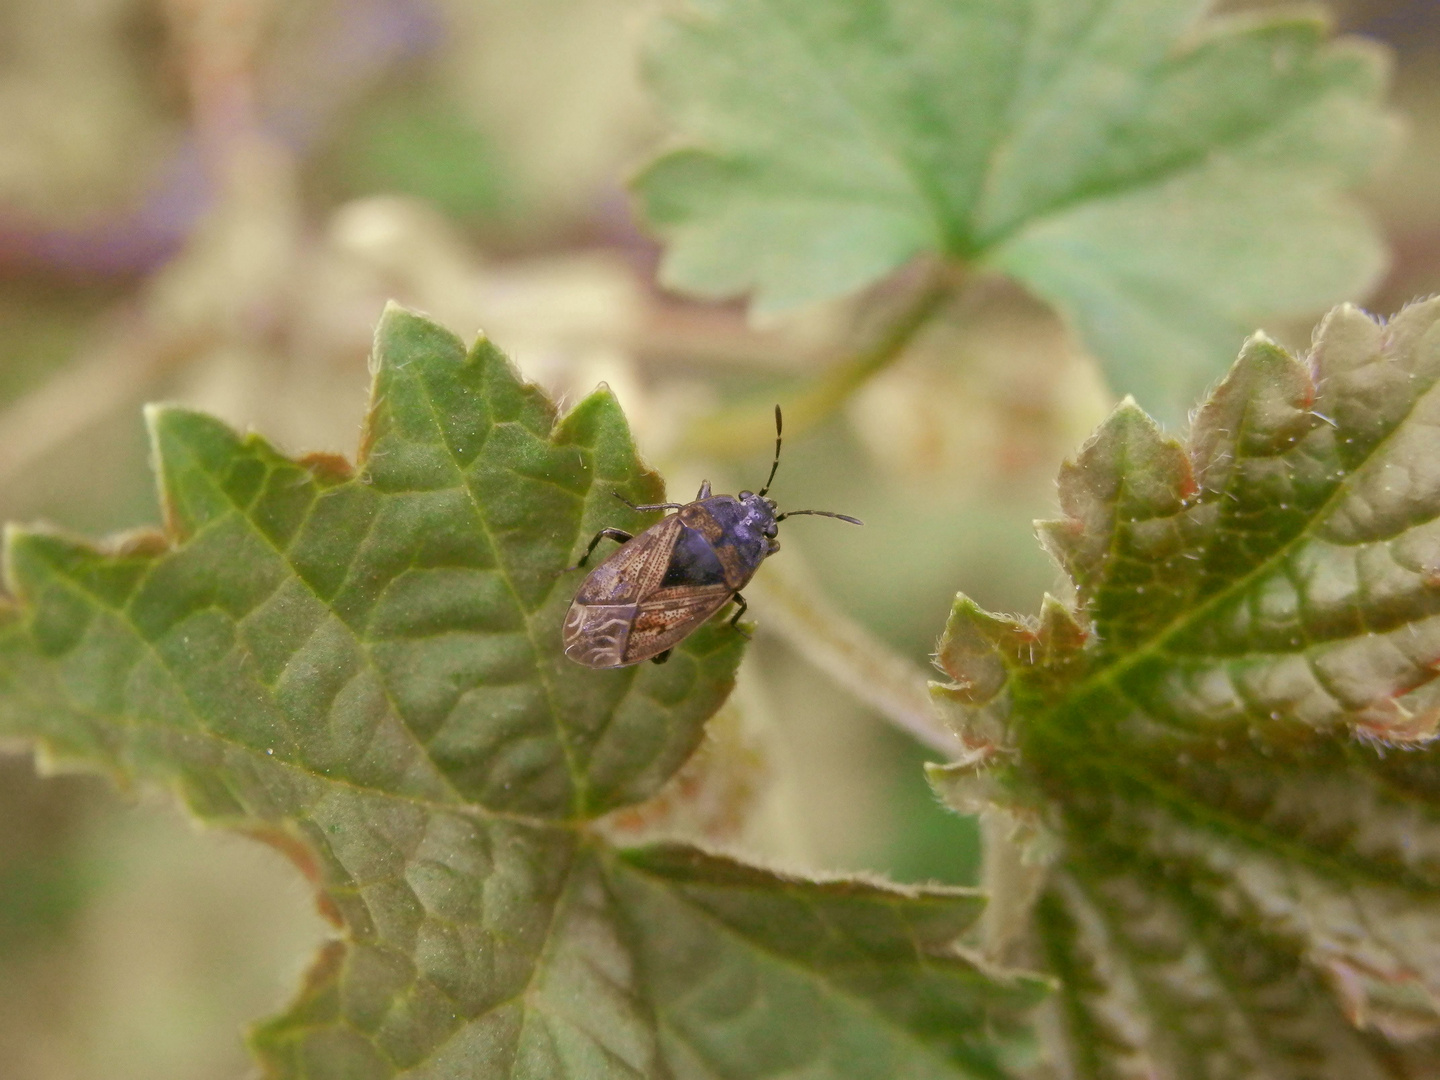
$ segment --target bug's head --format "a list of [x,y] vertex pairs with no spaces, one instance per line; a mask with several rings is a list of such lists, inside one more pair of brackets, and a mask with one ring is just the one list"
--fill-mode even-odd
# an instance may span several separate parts
[[775,501],[759,494],[748,491],[740,491],[737,498],[742,508],[743,521],[747,529],[753,534],[764,538],[768,546],[768,553],[772,554],[779,550],[779,545],[777,540],[778,526]]

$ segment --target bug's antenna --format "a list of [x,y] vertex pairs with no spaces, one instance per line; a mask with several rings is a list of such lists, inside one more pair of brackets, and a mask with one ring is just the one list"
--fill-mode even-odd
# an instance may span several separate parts
[[800,510],[798,511],[788,511],[779,515],[775,519],[777,523],[791,516],[805,515],[824,516],[838,519],[856,525],[864,525],[862,521],[856,518],[838,513],[816,510]]
[[775,455],[771,470],[766,482],[758,494],[761,498],[767,494],[778,468],[781,446],[782,417],[780,404],[775,405],[776,434]]

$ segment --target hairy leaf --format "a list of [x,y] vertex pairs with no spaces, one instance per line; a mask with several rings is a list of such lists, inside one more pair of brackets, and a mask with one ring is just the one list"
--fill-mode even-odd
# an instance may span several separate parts
[[1433,741],[1440,712],[1440,301],[1428,301],[1382,325],[1348,305],[1329,315],[1302,361],[1257,335],[1196,416],[1187,446],[1168,438],[1132,402],[1121,405],[1060,475],[1061,518],[1040,530],[1075,584],[1075,608],[1048,599],[1038,623],[987,615],[961,597],[937,658],[956,682],[936,693],[977,744],[972,761],[936,773],[937,786],[952,798],[990,797],[1050,836],[1055,854],[1031,923],[1037,951],[1062,980],[1065,1053],[1078,1077],[1359,1079],[1399,1074],[1384,1041],[1433,1033],[1440,1024],[1440,750]]
[[752,291],[757,310],[771,311],[856,290],[925,252],[1011,274],[1066,314],[1119,387],[1178,417],[1262,315],[1312,311],[1363,289],[1382,267],[1381,245],[1367,220],[1339,193],[1371,170],[1392,131],[1378,110],[1385,69],[1374,49],[1352,40],[1328,45],[1323,25],[1303,16],[1199,21],[1206,4],[1188,0],[694,0],[686,13],[663,22],[650,58],[651,80],[683,143],[650,166],[636,181],[644,212],[669,240],[663,276],[674,287],[715,298]]
[[10,530],[7,577],[18,602],[0,620],[0,733],[34,735],[53,757],[174,784],[201,817],[250,832],[286,850],[310,876],[343,937],[323,950],[290,1010],[256,1030],[253,1044],[271,1076],[363,1080],[373,1077],[668,1077],[738,1075],[1001,1077],[1008,1045],[1001,1028],[1036,997],[1036,981],[987,975],[949,947],[980,906],[968,891],[801,881],[681,847],[620,851],[603,843],[585,822],[654,793],[692,750],[731,686],[744,639],[720,620],[697,631],[665,663],[597,673],[562,657],[560,625],[579,575],[564,572],[599,527],[647,524],[613,497],[662,501],[660,480],[640,465],[616,400],[602,388],[564,417],[484,339],[471,350],[429,321],[392,307],[377,332],[375,384],[358,466],[324,455],[295,461],[200,414],[169,407],[149,411],[167,529],[95,547],[45,530]]

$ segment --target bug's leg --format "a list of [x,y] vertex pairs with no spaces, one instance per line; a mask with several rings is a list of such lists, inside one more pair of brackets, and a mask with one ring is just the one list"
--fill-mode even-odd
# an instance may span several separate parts
[[670,647],[650,658],[651,662],[657,664],[663,664],[668,660],[672,651]]
[[737,609],[727,624],[748,639],[751,635],[737,626],[738,621],[748,608],[748,603],[740,593],[736,592],[733,596],[738,605]]
[[611,528],[607,528],[599,531],[590,542],[585,553],[573,567],[567,568],[571,570],[584,567],[590,556],[601,540],[608,537],[622,543],[633,539],[633,535],[622,530]]
[[685,504],[677,503],[642,504],[636,505],[617,492],[614,492],[615,497],[633,510],[643,512],[648,511],[668,509],[681,509]]

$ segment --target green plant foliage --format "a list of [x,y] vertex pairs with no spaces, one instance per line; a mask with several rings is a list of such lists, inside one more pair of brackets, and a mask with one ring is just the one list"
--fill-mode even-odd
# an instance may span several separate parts
[[596,673],[563,658],[560,623],[579,575],[564,572],[600,526],[642,527],[648,522],[612,497],[662,501],[662,483],[639,464],[619,405],[603,387],[564,417],[484,339],[471,350],[428,320],[392,307],[377,330],[375,387],[358,466],[325,455],[296,461],[201,414],[164,406],[149,413],[167,529],[94,547],[48,531],[12,529],[7,548],[8,582],[17,599],[0,628],[0,732],[35,736],[53,757],[174,784],[201,818],[246,830],[286,850],[310,876],[343,937],[325,949],[289,1011],[255,1030],[253,1045],[272,1077],[647,1077],[803,1075],[817,1077],[1002,1077],[1007,1022],[1037,998],[1038,981],[986,974],[950,947],[980,907],[969,891],[799,880],[677,845],[624,851],[605,844],[586,822],[652,794],[684,761],[731,686],[744,638],[719,620],[690,637],[667,663]]
[[956,603],[938,658],[954,682],[935,691],[975,747],[968,762],[935,771],[936,786],[956,803],[997,802],[1043,837],[1052,856],[1030,927],[1035,952],[1065,983],[1059,1009],[1064,1049],[1077,1077],[1364,1078],[1398,1075],[1385,1041],[1434,1033],[1440,1013],[1440,752],[1432,741],[1440,716],[1440,300],[1430,300],[1382,325],[1349,305],[1328,316],[1303,362],[1257,335],[1196,416],[1187,446],[1168,438],[1130,401],[1121,405],[1060,475],[1061,520],[1041,524],[1042,537],[1075,583],[1074,607],[1048,598],[1036,623],[986,615],[962,596]]
[[649,60],[651,81],[682,141],[636,181],[644,212],[669,241],[662,277],[674,287],[714,298],[749,292],[764,313],[860,289],[924,252],[1012,275],[1063,312],[1118,386],[1169,417],[1178,417],[1263,315],[1311,311],[1364,290],[1384,262],[1375,231],[1340,193],[1372,170],[1392,132],[1379,110],[1385,69],[1375,49],[1353,40],[1327,44],[1324,25],[1304,16],[1199,21],[1206,4],[1192,0],[709,0],[662,24]]
[[440,92],[430,86],[396,88],[385,86],[384,93],[361,108],[326,153],[348,194],[403,193],[426,200],[456,221],[482,224],[499,216],[506,201],[506,178],[501,155],[481,129]]

